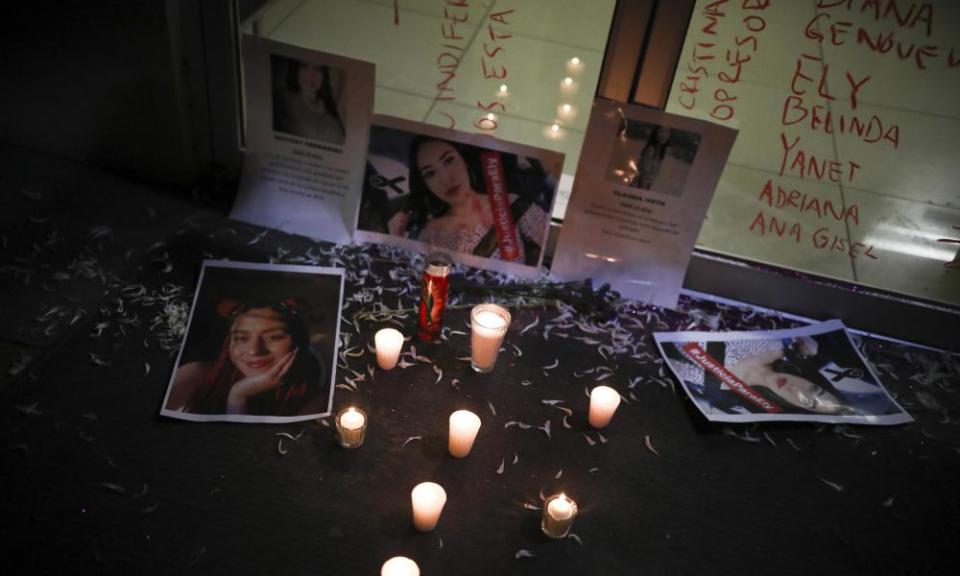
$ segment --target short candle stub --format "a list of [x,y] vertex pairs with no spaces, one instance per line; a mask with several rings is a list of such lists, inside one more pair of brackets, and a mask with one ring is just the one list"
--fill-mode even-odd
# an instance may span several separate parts
[[365,438],[365,433],[367,426],[367,416],[365,412],[361,410],[351,406],[340,411],[337,415],[335,421],[338,434],[338,442],[344,448],[352,449],[361,447]]
[[386,328],[378,331],[375,335],[375,349],[377,362],[380,368],[384,370],[391,370],[396,366],[404,341],[403,334],[394,328]]
[[620,394],[614,389],[610,387],[601,385],[594,388],[591,392],[588,419],[590,425],[595,428],[604,428],[608,426],[620,403],[621,399]]
[[541,527],[544,534],[551,538],[558,539],[565,538],[569,533],[578,512],[577,504],[563,493],[549,497],[544,503],[542,521]]
[[422,532],[428,532],[434,529],[438,522],[447,498],[445,490],[438,484],[431,482],[423,482],[414,487],[411,493],[411,500],[413,516],[413,522],[416,529]]
[[471,450],[481,425],[481,420],[475,413],[465,410],[458,410],[450,415],[449,420],[449,427],[448,450],[452,457],[463,458],[467,456]]
[[381,572],[381,576],[420,576],[420,571],[418,565],[412,559],[401,556],[396,556],[388,560],[382,565]]

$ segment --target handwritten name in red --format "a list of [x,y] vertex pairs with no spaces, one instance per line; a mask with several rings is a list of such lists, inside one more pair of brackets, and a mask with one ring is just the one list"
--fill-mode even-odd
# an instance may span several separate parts
[[[833,201],[793,189],[786,189],[779,185],[774,186],[773,181],[768,179],[758,198],[767,208],[761,209],[756,213],[748,228],[749,231],[762,237],[791,239],[798,245],[806,235],[804,223],[795,219],[784,217],[783,213],[794,213],[808,221],[812,218],[840,223],[853,228],[859,226],[859,207],[856,203],[836,205]],[[843,253],[852,259],[863,257],[875,260],[879,258],[873,253],[873,245],[847,239],[846,231],[837,234],[828,226],[820,226],[809,237],[809,242],[815,249]]]
[[[735,105],[739,97],[731,87],[740,82],[744,66],[751,61],[759,46],[758,37],[759,33],[766,29],[766,20],[759,14],[770,6],[770,0],[743,0],[740,7],[745,11],[749,11],[740,21],[746,31],[734,37],[734,45],[724,51],[723,60],[717,67],[725,67],[717,72],[717,80],[726,85],[714,88],[709,115],[718,121],[728,121],[733,119],[736,113]],[[716,42],[699,41],[695,44],[690,59],[686,64],[679,86],[678,103],[687,110],[695,109],[697,102],[697,95],[701,90],[699,84],[702,79],[709,78],[717,56],[715,52]],[[721,10],[728,0],[707,3],[700,14],[707,21],[700,29],[704,35],[717,36],[718,23],[727,15]]]

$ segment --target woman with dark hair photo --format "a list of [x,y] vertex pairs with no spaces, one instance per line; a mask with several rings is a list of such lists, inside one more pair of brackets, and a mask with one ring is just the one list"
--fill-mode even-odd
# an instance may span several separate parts
[[[411,229],[418,232],[416,240],[444,249],[489,258],[503,259],[498,239],[498,231],[494,223],[494,212],[481,175],[479,157],[473,148],[433,137],[419,136],[411,142],[409,159],[411,210],[394,215],[388,225],[390,234],[403,236]],[[528,265],[536,265],[539,261],[544,232],[549,222],[547,212],[536,202],[533,194],[519,194],[509,193],[509,200],[519,253],[517,260]]]
[[646,143],[643,148],[637,163],[637,173],[631,182],[630,186],[651,191],[655,181],[660,172],[660,168],[670,144],[671,130],[670,126],[657,125],[651,132]]
[[342,146],[345,140],[345,131],[335,97],[330,67],[276,56],[272,56],[274,91],[274,130]]
[[205,414],[292,416],[325,412],[328,394],[323,393],[324,371],[319,359],[311,352],[309,331],[303,316],[303,304],[295,299],[286,299],[279,302],[272,302],[223,300],[217,307],[217,313],[226,323],[226,333],[215,362],[193,361],[179,367],[166,406],[166,410]]

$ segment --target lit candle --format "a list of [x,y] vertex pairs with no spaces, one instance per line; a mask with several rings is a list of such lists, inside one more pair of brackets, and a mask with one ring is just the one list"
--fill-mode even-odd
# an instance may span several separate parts
[[481,373],[491,371],[494,367],[501,344],[510,323],[511,316],[507,310],[495,304],[481,304],[473,308],[471,312],[471,326],[472,330],[471,347],[471,365],[474,370]]
[[573,78],[571,77],[565,77],[563,81],[563,85],[568,86],[572,86],[574,82]]
[[507,95],[508,93],[508,86],[505,84],[501,84],[499,88],[499,93],[502,95]]
[[452,413],[449,418],[449,432],[448,449],[450,454],[457,458],[462,458],[467,456],[471,450],[481,424],[480,418],[475,413],[465,410],[459,410]]
[[574,57],[570,59],[570,63],[575,66],[578,66],[580,63],[581,62],[579,58],[575,56],[576,57]]
[[336,424],[340,445],[345,448],[358,448],[363,444],[367,425],[367,421],[366,414],[362,411],[353,407],[349,407],[339,412],[336,418]]
[[396,556],[388,560],[382,565],[381,572],[381,576],[420,576],[420,571],[418,565],[412,559],[401,556]]
[[567,537],[578,512],[578,508],[575,502],[562,493],[561,494],[552,496],[546,500],[543,510],[542,522],[541,526],[544,533],[549,537],[558,539]]
[[551,125],[551,132],[555,133],[553,134],[559,133],[560,129],[560,128],[559,124],[555,123]]
[[432,482],[423,482],[414,487],[411,493],[414,526],[418,531],[427,532],[433,530],[436,526],[446,501],[446,493],[440,485]]
[[397,330],[392,328],[386,328],[378,331],[375,335],[375,343],[377,362],[381,369],[389,370],[395,367],[404,341],[403,335]]
[[611,387],[605,386],[598,386],[592,390],[590,395],[589,420],[590,425],[596,428],[604,428],[609,424],[621,400],[619,393]]

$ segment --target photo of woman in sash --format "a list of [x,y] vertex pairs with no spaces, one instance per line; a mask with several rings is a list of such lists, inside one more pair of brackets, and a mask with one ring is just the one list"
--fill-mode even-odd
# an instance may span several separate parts
[[[479,149],[432,137],[420,136],[411,141],[409,159],[409,201],[407,210],[396,213],[388,223],[389,234],[410,237],[438,248],[489,258],[515,261],[535,266],[539,260],[545,230],[550,222],[543,205],[545,199],[538,198],[537,181],[542,185],[544,179],[542,169],[537,165],[519,166],[521,160],[515,155],[495,153],[501,165],[501,172],[514,177],[505,177],[509,209],[497,219],[481,169]],[[509,250],[504,250],[501,244],[509,245]]]

